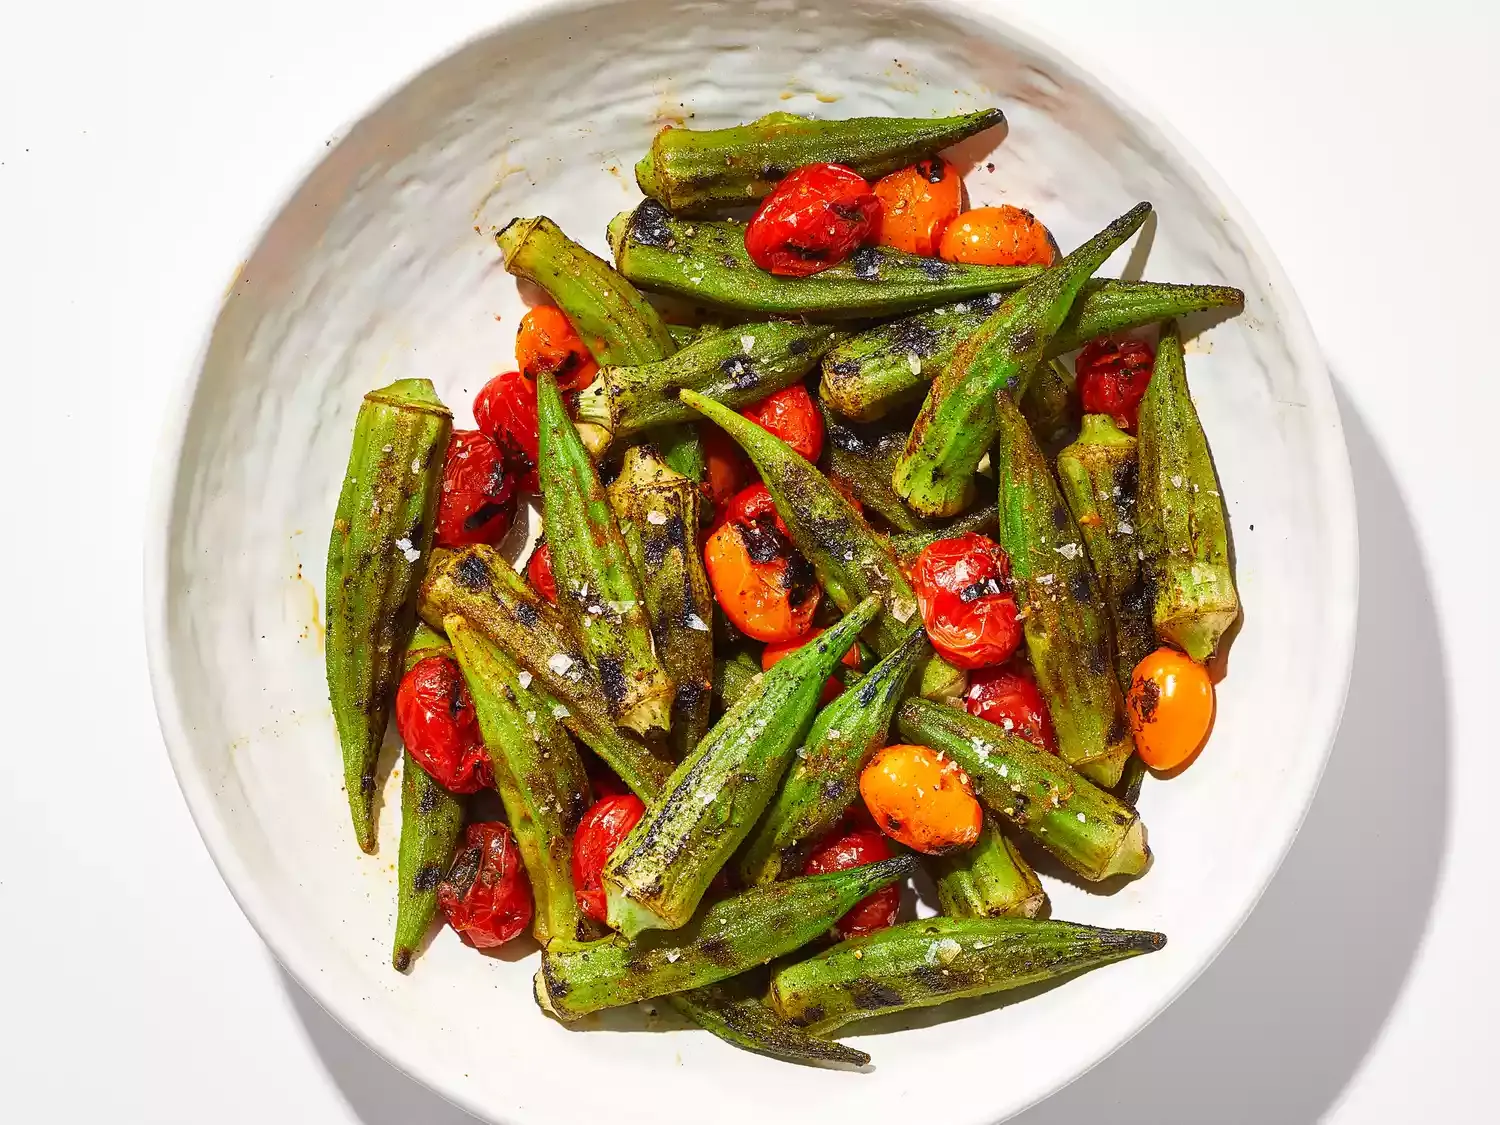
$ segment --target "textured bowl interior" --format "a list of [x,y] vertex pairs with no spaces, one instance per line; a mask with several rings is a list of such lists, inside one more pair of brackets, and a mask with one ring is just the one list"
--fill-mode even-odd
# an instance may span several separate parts
[[[281,959],[335,1015],[403,1068],[479,1113],[511,1122],[898,1121],[919,1107],[954,1125],[1003,1118],[1077,1075],[1138,1029],[1202,968],[1237,926],[1280,860],[1316,784],[1341,703],[1351,641],[1354,580],[1347,465],[1326,375],[1292,297],[1251,231],[1159,131],[1046,48],[970,12],[885,0],[820,7],[754,0],[729,5],[646,0],[594,9],[547,9],[472,43],[412,81],[348,132],[273,220],[227,296],[184,413],[180,452],[163,491],[151,573],[153,655],[164,726],[192,809],[233,890]],[[1246,622],[1233,643],[1210,752],[1176,781],[1148,783],[1142,802],[1157,860],[1147,877],[1102,894],[1052,879],[1054,917],[1166,931],[1166,950],[1018,1000],[952,1006],[943,1016],[869,1022],[854,1041],[876,1056],[866,1075],[793,1068],[739,1052],[642,1006],[566,1028],[539,1015],[529,993],[535,958],[478,956],[442,931],[407,978],[389,969],[396,843],[395,778],[386,782],[378,858],[361,855],[352,842],[324,682],[321,623],[326,538],[360,395],[397,377],[428,376],[465,425],[473,392],[510,363],[524,297],[502,267],[491,233],[513,216],[543,212],[602,254],[606,220],[639,198],[629,169],[663,122],[726,126],[777,108],[826,116],[953,113],[991,104],[1005,108],[1010,131],[965,147],[973,203],[1013,202],[1036,210],[1067,249],[1141,198],[1154,202],[1160,222],[1102,272],[1167,280],[1235,283],[1248,292],[1243,316],[1202,330],[1190,344],[1189,373],[1228,497]]]

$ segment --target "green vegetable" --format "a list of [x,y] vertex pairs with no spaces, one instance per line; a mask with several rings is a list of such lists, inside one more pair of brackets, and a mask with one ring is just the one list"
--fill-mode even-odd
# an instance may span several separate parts
[[[824,356],[821,395],[837,412],[855,420],[872,420],[913,399],[950,366],[960,344],[1000,307],[1004,295],[994,293],[923,311],[864,331],[838,343]],[[1044,356],[1055,359],[1094,339],[1208,308],[1243,305],[1243,292],[1226,286],[1182,285],[1100,279],[1085,284],[1064,321],[1044,348]]]
[[766,671],[670,776],[659,804],[650,809],[612,855],[603,872],[610,925],[632,938],[646,929],[675,929],[687,923],[716,874],[747,836],[774,795],[794,752],[811,722],[826,678],[879,608],[872,597],[854,608],[843,620]]
[[1122,693],[1128,692],[1134,667],[1157,646],[1151,622],[1151,597],[1141,567],[1142,550],[1137,532],[1137,440],[1118,428],[1108,415],[1086,415],[1079,438],[1061,452],[1057,459],[1058,479],[1102,589],[1114,630],[1116,678]]
[[[885,536],[879,535],[817,468],[761,426],[693,392],[684,389],[680,397],[721,428],[741,446],[755,464],[797,549],[806,557],[833,603],[845,612],[862,599],[877,596],[883,607],[866,638],[878,654],[886,655],[895,650],[911,632],[920,628],[917,599]],[[957,696],[963,692],[966,675],[934,655],[926,661],[922,674],[922,694],[940,697]]]
[[824,452],[829,476],[844,484],[865,509],[878,515],[898,533],[930,531],[939,526],[937,522],[916,515],[895,492],[891,485],[891,475],[905,442],[905,433],[892,430],[882,430],[847,422],[820,402],[826,437]]
[[1024,619],[1026,649],[1057,733],[1058,753],[1064,761],[1106,787],[1114,785],[1134,748],[1122,692],[1115,675],[1115,648],[1108,611],[1077,527],[1029,427],[1008,395],[999,395],[993,412],[999,436],[993,460],[999,492],[999,542],[1011,559],[1011,584]]
[[934,875],[941,913],[949,917],[966,918],[1015,916],[1033,917],[1047,904],[1047,897],[1038,877],[1011,840],[1005,837],[991,818],[987,818],[979,839],[970,849],[927,858],[927,862]]
[[840,335],[831,327],[779,321],[743,325],[701,338],[663,361],[635,366],[604,366],[592,383],[578,392],[575,415],[583,442],[598,456],[614,441],[634,436],[652,427],[696,421],[696,414],[678,400],[677,391],[688,387],[737,410],[799,381]]
[[1229,559],[1227,517],[1207,440],[1190,396],[1180,333],[1174,321],[1163,327],[1153,373],[1139,413],[1139,512],[1142,537],[1154,593],[1153,618],[1156,634],[1197,661],[1207,661],[1240,611]]
[[444,459],[451,430],[451,414],[439,400],[430,380],[401,380],[365,395],[356,418],[352,448],[336,511],[327,556],[326,670],[331,705],[342,751],[345,785],[357,843],[367,853],[375,852],[375,772],[404,653],[415,625],[416,596],[431,544]]
[[1134,808],[1137,804],[1147,768],[1138,753],[1127,760],[1119,783],[1112,791],[1126,804]]
[[810,849],[834,828],[859,795],[858,775],[872,753],[885,744],[891,717],[904,696],[907,681],[918,659],[930,651],[923,633],[915,630],[853,687],[845,691],[818,714],[803,749],[799,750],[774,800],[740,855],[738,866],[742,884],[766,883],[799,872]]
[[916,862],[909,856],[901,856],[848,870],[759,886],[713,903],[684,928],[655,942],[637,944],[615,935],[591,943],[549,942],[534,982],[537,1002],[543,1009],[561,1020],[572,1020],[591,1012],[714,984],[790,952],[821,937],[846,912],[865,896],[909,876]]
[[527,688],[519,665],[459,616],[451,614],[444,623],[471,694],[499,793],[529,878],[536,906],[532,934],[543,943],[554,937],[587,938],[597,932],[579,910],[571,871],[572,839],[579,822],[592,802],[586,771],[568,734],[536,693]]
[[732,707],[750,688],[754,679],[762,674],[759,662],[746,652],[738,651],[729,656],[716,659],[713,688],[716,712],[720,714]]
[[954,538],[970,532],[993,536],[997,526],[998,512],[996,504],[990,503],[929,530],[897,534],[890,537],[891,545],[898,558],[904,562],[913,559],[930,544],[948,538]]
[[998,108],[936,119],[871,117],[824,121],[776,111],[746,125],[714,130],[664,129],[655,136],[650,151],[636,165],[636,179],[643,193],[677,214],[702,214],[753,203],[771,192],[779,180],[795,169],[807,164],[832,163],[847,165],[871,180],[897,170],[1006,120]]
[[608,494],[619,520],[620,531],[639,577],[650,620],[655,648],[674,686],[670,733],[674,756],[679,759],[692,749],[709,729],[714,655],[711,628],[714,601],[698,545],[700,493],[696,483],[671,469],[651,446],[637,446],[626,451],[619,476],[608,486]]
[[677,993],[666,998],[672,1005],[703,1028],[736,1047],[787,1061],[815,1065],[834,1063],[863,1066],[870,1062],[870,1056],[864,1052],[813,1036],[785,1020],[744,987],[737,987],[738,979]]
[[1026,831],[1069,868],[1093,882],[1118,874],[1139,875],[1150,861],[1145,828],[1136,812],[1065,765],[1059,758],[985,720],[953,707],[914,698],[903,703],[895,719],[903,740],[943,752],[968,774],[976,795],[984,806],[1007,822]]
[[446,615],[458,613],[533,676],[532,693],[545,693],[548,711],[564,707],[563,724],[590,747],[648,805],[655,799],[671,769],[671,762],[654,754],[642,741],[616,728],[597,675],[587,662],[578,643],[557,609],[542,598],[492,547],[476,544],[434,559],[422,591],[422,616],[441,625]]
[[929,391],[892,479],[895,489],[916,512],[929,516],[951,516],[963,510],[972,498],[974,473],[997,433],[995,398],[1002,389],[1022,397],[1032,374],[1089,276],[1142,224],[1152,208],[1143,202],[1009,298],[960,344],[953,359]]
[[773,978],[769,1003],[784,1017],[820,1035],[863,1017],[934,1005],[957,998],[980,996],[1094,968],[1164,947],[1166,938],[1160,933],[1104,929],[1070,923],[1023,918],[933,918],[901,924],[842,942],[823,953],[780,970]]
[[1020,410],[1041,444],[1054,449],[1078,430],[1081,416],[1081,403],[1072,373],[1062,361],[1046,360],[1036,368],[1019,403]]
[[568,614],[597,674],[611,711],[623,726],[642,734],[669,728],[674,688],[652,643],[651,624],[638,578],[596,468],[567,413],[551,374],[540,372],[537,381],[540,450],[538,467],[559,606]]
[[776,276],[760,269],[750,259],[744,247],[744,225],[734,222],[673,219],[657,201],[647,199],[633,212],[622,213],[610,223],[610,239],[617,267],[633,284],[652,291],[670,293],[720,308],[761,314],[804,316],[813,319],[857,318],[889,315],[1021,285],[1043,273],[1041,267],[969,265],[916,256],[887,248],[863,247],[841,263],[806,278]]

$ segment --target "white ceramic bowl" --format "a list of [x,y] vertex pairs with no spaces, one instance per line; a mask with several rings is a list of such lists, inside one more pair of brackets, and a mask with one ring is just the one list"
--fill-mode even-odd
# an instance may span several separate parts
[[[820,7],[779,0],[643,0],[588,8],[541,5],[434,65],[357,123],[302,184],[267,228],[226,299],[180,413],[149,536],[148,629],[158,708],[177,774],[209,849],[250,919],[293,975],[344,1024],[407,1072],[483,1117],[528,1125],[595,1120],[663,1125],[804,1120],[882,1125],[924,1113],[953,1125],[997,1121],[1058,1088],[1134,1034],[1201,971],[1245,917],[1288,847],[1316,786],[1338,719],[1351,655],[1356,575],[1351,482],[1329,380],[1300,308],[1267,249],[1213,176],[1154,124],[1052,50],[974,10],[886,0]],[[1248,293],[1244,315],[1213,327],[1191,345],[1190,375],[1228,497],[1246,622],[1232,645],[1210,749],[1178,780],[1148,784],[1141,803],[1157,858],[1147,876],[1105,895],[1053,880],[1054,917],[1166,931],[1168,948],[1016,1002],[950,1006],[943,1014],[856,1028],[876,1065],[866,1074],[796,1068],[733,1050],[710,1036],[631,1008],[567,1028],[540,1015],[529,994],[534,958],[478,956],[442,931],[407,978],[389,968],[397,819],[388,782],[377,858],[353,845],[324,683],[321,625],[325,542],[360,395],[397,377],[429,376],[463,421],[483,380],[510,365],[522,301],[489,235],[512,216],[543,212],[601,253],[606,219],[638,198],[629,169],[664,121],[719,127],[780,109],[827,115],[952,113],[994,103],[1006,109],[1010,135],[967,146],[973,202],[1013,201],[1034,209],[1069,248],[1141,198],[1158,208],[1145,274],[1160,280],[1230,282]],[[1143,265],[1140,246],[1103,271]]]

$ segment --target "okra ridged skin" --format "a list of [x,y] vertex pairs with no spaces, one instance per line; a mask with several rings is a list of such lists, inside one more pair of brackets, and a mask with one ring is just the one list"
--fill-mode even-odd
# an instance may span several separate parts
[[702,1028],[736,1047],[790,1062],[812,1065],[839,1064],[860,1067],[871,1062],[868,1054],[842,1044],[813,1036],[784,1019],[755,996],[733,987],[734,981],[673,994],[667,998],[672,1005]]
[[895,490],[917,513],[931,517],[952,516],[966,508],[973,496],[975,472],[998,431],[994,401],[1001,390],[1023,398],[1031,376],[1089,276],[1144,222],[1152,207],[1143,202],[1010,297],[957,347],[953,360],[929,390],[892,477]]
[[714,658],[711,625],[714,601],[698,544],[700,493],[694,481],[670,468],[652,446],[639,446],[626,450],[618,477],[606,488],[629,553],[638,573],[650,619],[655,647],[674,686],[670,733],[673,756],[680,759],[693,748],[709,729]]
[[937,888],[940,914],[956,918],[1007,917],[1035,917],[1047,903],[1046,893],[1034,871],[1015,845],[998,828],[992,818],[987,817],[978,841],[969,849],[926,858]]
[[954,707],[911,698],[902,704],[896,715],[896,726],[903,740],[943,752],[967,773],[977,798],[992,813],[1030,835],[1069,868],[1090,881],[1143,872],[1150,860],[1145,828],[1136,811],[1068,767],[1059,758],[985,720]]
[[555,382],[547,372],[538,373],[537,392],[540,441],[539,472],[559,606],[570,619],[596,673],[612,714],[626,727],[643,735],[669,729],[674,688],[654,645],[644,595],[597,470],[565,408]]
[[960,998],[985,995],[1091,969],[1162,948],[1167,940],[1160,933],[1105,929],[1071,923],[1027,918],[986,918],[964,919],[937,917],[897,925],[841,943],[819,955],[783,968],[772,978],[770,1005],[788,1020],[820,1035],[862,1018],[933,1005]]
[[602,872],[610,925],[631,939],[647,929],[677,929],[689,921],[714,877],[746,838],[774,796],[794,752],[811,724],[825,680],[879,607],[872,597],[859,605],[835,625],[773,666],[720,720],[669,778],[658,805],[650,808],[612,855]]
[[1042,267],[966,265],[875,247],[862,247],[840,264],[804,278],[776,276],[757,267],[749,257],[744,244],[744,225],[736,222],[675,219],[657,202],[648,198],[633,211],[620,214],[610,224],[609,232],[617,269],[634,284],[650,291],[675,294],[710,306],[754,314],[803,316],[813,319],[863,318],[890,315],[990,292],[1013,289],[1042,274]]
[[1116,677],[1115,646],[1104,598],[1079,531],[1028,424],[1008,396],[1001,395],[995,407],[999,433],[993,460],[1000,513],[998,540],[1011,560],[1010,582],[1021,612],[1027,653],[1056,730],[1058,753],[1064,762],[1106,787],[1114,786],[1134,748],[1121,689]]
[[1153,619],[1156,635],[1201,663],[1212,657],[1221,637],[1239,615],[1239,602],[1229,559],[1227,517],[1208,443],[1189,391],[1181,335],[1175,322],[1168,322],[1161,333],[1153,373],[1139,410],[1139,491],[1138,512],[1154,597]]
[[451,415],[427,379],[406,379],[366,394],[357,415],[352,447],[330,535],[325,582],[326,610],[326,669],[330,702],[343,757],[344,778],[356,840],[364,852],[375,852],[375,773],[393,696],[401,674],[403,657],[416,622],[416,597],[431,546],[444,459],[452,428]]
[[713,689],[715,708],[721,714],[733,706],[751,687],[756,678],[763,674],[760,665],[749,653],[741,651],[715,658]]
[[940,526],[938,522],[916,515],[895,492],[891,484],[892,470],[905,444],[906,434],[895,431],[879,431],[847,421],[820,402],[826,437],[824,455],[829,475],[844,484],[866,509],[878,515],[897,533],[928,531]]
[[913,633],[868,673],[820,711],[802,749],[798,751],[775,798],[742,851],[738,864],[741,882],[748,885],[772,881],[800,872],[809,850],[836,826],[859,795],[858,775],[872,753],[886,743],[890,720],[906,692],[906,684],[919,658],[930,651],[923,632]]
[[397,913],[392,961],[396,971],[407,971],[435,916],[437,887],[453,856],[462,826],[464,813],[464,799],[446,790],[426,773],[409,752],[403,751],[401,791],[401,820],[398,857],[398,884]]
[[1036,368],[1019,403],[1020,410],[1040,443],[1052,451],[1079,431],[1082,414],[1081,402],[1072,373],[1063,362],[1055,359],[1045,361]]
[[[919,312],[859,333],[835,345],[823,358],[821,395],[836,411],[854,420],[873,421],[903,403],[914,400],[949,367],[960,344],[1000,307],[1004,294],[994,293]],[[1097,338],[1206,309],[1243,305],[1243,291],[1227,286],[1174,284],[1096,279],[1085,284],[1066,318],[1043,350],[1047,358],[1058,358]]]
[[783,112],[771,113],[745,125],[713,130],[665,129],[657,134],[648,153],[635,165],[636,180],[643,193],[678,215],[701,215],[754,203],[768,195],[785,175],[806,164],[831,163],[847,165],[871,180],[926,158],[983,130],[1004,123],[1004,113],[992,108],[947,118],[868,117],[839,120],[816,120]]
[[491,546],[475,545],[446,554],[432,564],[422,590],[422,617],[441,626],[446,615],[458,613],[535,677],[531,690],[545,692],[549,709],[560,703],[567,710],[562,723],[596,753],[648,805],[655,799],[671,769],[671,762],[654,754],[640,739],[616,728],[599,680],[558,609],[544,600]]
[[601,455],[613,441],[633,437],[656,426],[694,422],[698,416],[677,398],[679,389],[691,389],[738,410],[800,380],[841,335],[827,325],[806,325],[782,320],[742,325],[701,338],[664,360],[635,366],[605,366],[590,385],[578,391],[573,406],[579,432],[592,454]]
[[577,940],[594,936],[597,931],[579,910],[571,871],[572,837],[592,801],[586,771],[568,734],[543,702],[522,683],[520,666],[458,615],[451,615],[444,623],[471,695],[499,793],[530,882],[535,902],[533,934],[540,943],[558,937]]
[[1151,617],[1151,597],[1141,561],[1143,550],[1138,530],[1137,497],[1138,460],[1136,439],[1119,428],[1108,415],[1086,415],[1078,438],[1059,453],[1057,460],[1058,480],[1100,584],[1112,621],[1116,655],[1116,677],[1122,693],[1128,692],[1134,667],[1156,647]]
[[587,943],[553,942],[544,950],[541,967],[534,979],[534,993],[540,1007],[561,1020],[572,1020],[591,1012],[714,984],[791,952],[823,936],[842,915],[865,896],[911,875],[916,862],[909,856],[900,856],[844,871],[803,877],[757,887],[713,903],[682,929],[651,943],[634,943],[618,935]]

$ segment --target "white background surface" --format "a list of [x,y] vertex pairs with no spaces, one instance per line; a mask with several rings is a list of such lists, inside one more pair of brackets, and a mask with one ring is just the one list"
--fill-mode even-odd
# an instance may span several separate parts
[[[5,12],[0,48],[0,414],[12,482],[0,576],[14,596],[0,678],[5,720],[0,768],[0,1118],[9,1121],[433,1123],[470,1121],[361,1048],[280,972],[223,887],[196,835],[166,762],[149,698],[140,625],[140,532],[162,410],[188,371],[222,292],[259,226],[325,145],[384,92],[491,20],[504,3],[318,3],[83,5],[57,1]],[[1014,0],[997,4],[1084,61],[1100,60],[1198,147],[1248,207],[1294,281],[1335,373],[1359,497],[1362,599],[1359,646],[1343,732],[1304,831],[1257,911],[1216,963],[1168,1012],[1094,1072],[1017,1120],[1029,1125],[1072,1125],[1102,1111],[1121,1123],[1408,1122],[1440,1108],[1487,1120],[1499,979],[1489,968],[1498,912],[1492,848],[1496,601],[1488,552],[1495,542],[1487,414],[1500,406],[1492,319],[1500,9],[1442,0],[1419,6],[1310,0],[1237,5]]]

